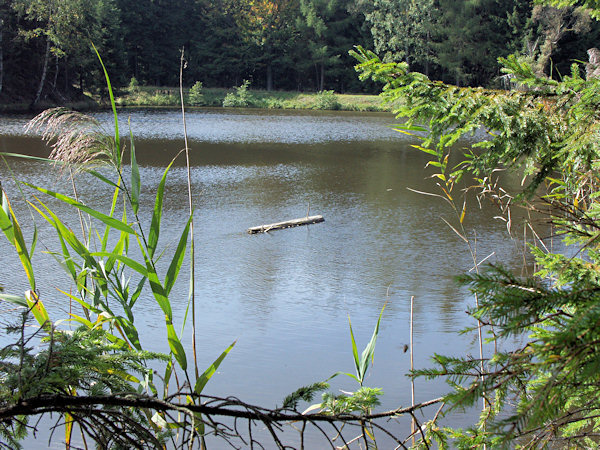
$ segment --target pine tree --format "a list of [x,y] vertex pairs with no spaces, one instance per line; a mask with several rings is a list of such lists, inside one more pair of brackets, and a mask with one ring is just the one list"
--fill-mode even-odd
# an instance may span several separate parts
[[[383,94],[388,101],[398,101],[397,115],[409,119],[400,129],[410,133],[415,129],[425,133],[420,149],[432,156],[431,166],[439,169],[436,175],[442,187],[455,185],[466,175],[474,176],[480,194],[505,208],[507,204],[526,200],[538,214],[544,210],[556,233],[564,237],[567,248],[563,251],[552,251],[536,236],[531,250],[539,268],[534,275],[521,277],[500,266],[492,266],[478,274],[461,276],[459,280],[477,294],[480,303],[470,313],[491,329],[490,339],[498,344],[513,343],[510,351],[496,351],[488,358],[434,356],[435,368],[416,371],[414,375],[447,380],[453,390],[445,398],[451,410],[473,405],[483,398],[486,405],[479,423],[466,430],[442,429],[435,421],[428,424],[425,440],[429,446],[434,439],[445,445],[452,441],[458,448],[509,447],[517,441],[527,449],[546,446],[593,446],[600,431],[600,395],[597,388],[600,378],[600,228],[599,176],[600,78],[583,76],[582,63],[572,63],[571,73],[557,80],[542,75],[523,57],[513,55],[499,60],[516,89],[505,91],[458,87],[432,81],[421,73],[409,72],[407,63],[384,63],[372,53],[361,49],[357,54],[362,78],[371,77],[386,83]],[[524,190],[511,194],[498,181],[496,173],[499,168],[516,170],[527,176]],[[458,139],[471,136],[460,165],[453,168],[447,163]],[[489,130],[489,138],[477,140],[472,134],[481,129]],[[600,7],[589,12],[593,18],[600,19]],[[524,343],[515,347],[514,338],[523,339]],[[572,6],[590,2],[569,1]]]

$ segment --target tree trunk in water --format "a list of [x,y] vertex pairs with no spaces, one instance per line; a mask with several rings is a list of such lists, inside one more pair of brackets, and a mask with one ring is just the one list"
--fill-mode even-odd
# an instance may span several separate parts
[[0,18],[0,93],[2,92],[3,84],[3,46],[2,42],[3,24],[4,24],[3,19]]
[[51,40],[47,39],[46,49],[45,54],[43,67],[42,74],[39,86],[37,91],[36,96],[32,104],[34,106],[38,103],[41,97],[42,91],[45,83],[47,72],[48,63],[50,51],[50,41]]
[[320,70],[320,74],[319,91],[323,91],[324,89],[324,79],[325,75],[324,63],[321,63]]
[[267,66],[267,91],[272,91],[273,89],[273,75],[272,64],[269,62]]
[[425,74],[428,78],[429,76],[429,62],[430,64],[429,57],[430,33],[427,30],[426,37],[426,49],[425,68]]
[[57,81],[58,77],[59,67],[59,60],[58,55],[55,55],[55,70],[53,84],[53,90],[56,90]]

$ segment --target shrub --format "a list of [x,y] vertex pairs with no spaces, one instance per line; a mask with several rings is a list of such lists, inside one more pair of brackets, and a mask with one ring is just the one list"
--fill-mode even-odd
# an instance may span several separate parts
[[234,92],[227,93],[223,102],[223,107],[245,107],[250,106],[253,102],[252,94],[247,90],[250,84],[250,80],[244,80],[241,86],[237,87]]
[[203,88],[203,84],[198,80],[190,89],[189,94],[189,104],[195,106],[202,106],[206,104],[204,96],[202,92]]
[[333,90],[325,90],[317,93],[314,104],[313,105],[313,109],[324,110],[338,110],[342,107],[336,96]]
[[132,77],[129,83],[128,89],[130,93],[138,92],[139,90],[139,84],[138,80],[134,77]]

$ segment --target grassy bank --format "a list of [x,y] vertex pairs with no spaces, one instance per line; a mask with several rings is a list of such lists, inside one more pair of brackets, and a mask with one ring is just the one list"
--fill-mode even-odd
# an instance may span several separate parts
[[[272,91],[244,89],[243,86],[233,89],[211,88],[202,88],[198,96],[190,98],[190,89],[185,89],[184,96],[187,107],[201,106],[220,107],[225,106],[276,109],[305,109],[359,111],[390,111],[389,106],[382,106],[380,98],[376,95],[336,94],[331,91],[326,91],[319,93],[306,93],[283,91]],[[117,94],[116,102],[119,106],[142,107],[178,107],[180,103],[179,89],[175,87],[164,87],[140,86],[133,88],[125,89]]]

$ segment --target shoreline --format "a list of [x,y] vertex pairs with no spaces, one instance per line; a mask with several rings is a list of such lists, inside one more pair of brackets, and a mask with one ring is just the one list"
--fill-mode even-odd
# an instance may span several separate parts
[[[309,93],[290,91],[277,91],[253,90],[249,89],[243,102],[235,105],[236,108],[253,109],[346,111],[367,112],[391,112],[393,108],[389,105],[382,105],[382,100],[378,95],[364,94],[338,94],[328,90],[321,93]],[[141,86],[134,89],[123,88],[115,93],[115,100],[117,107],[128,108],[181,108],[179,88],[173,87]],[[50,108],[62,106],[81,111],[90,111],[110,109],[110,105],[105,99],[101,99],[88,93],[86,99],[61,103],[43,101],[33,109],[29,103],[23,102],[0,104],[0,113],[15,114],[37,112]],[[231,89],[217,88],[203,88],[201,101],[194,104],[189,100],[189,89],[184,89],[185,104],[186,108],[193,109],[206,107],[227,108],[222,104],[228,96],[236,96],[236,88]]]

